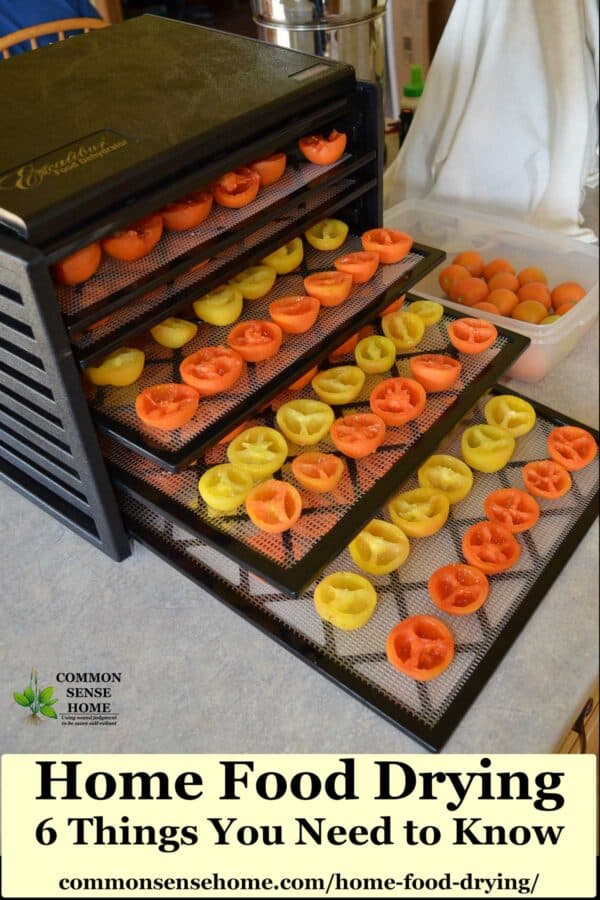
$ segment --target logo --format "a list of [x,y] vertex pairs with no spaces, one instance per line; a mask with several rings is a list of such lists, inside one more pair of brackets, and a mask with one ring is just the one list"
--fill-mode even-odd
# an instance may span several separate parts
[[0,191],[28,190],[39,187],[48,177],[58,177],[66,175],[84,166],[99,160],[127,146],[129,142],[125,137],[114,132],[106,131],[99,131],[82,140],[73,143],[29,162],[19,167],[0,175]]
[[54,706],[57,702],[58,698],[53,697],[54,689],[51,685],[40,690],[37,671],[34,667],[31,672],[29,683],[22,693],[14,692],[13,697],[17,704],[30,710],[30,722],[36,722],[40,721],[40,715],[52,719],[57,719],[58,717]]

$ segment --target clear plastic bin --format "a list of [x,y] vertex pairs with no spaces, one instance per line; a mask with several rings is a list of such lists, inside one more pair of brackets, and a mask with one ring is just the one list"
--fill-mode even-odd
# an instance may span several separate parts
[[531,382],[539,381],[572,351],[598,314],[598,247],[571,239],[553,232],[524,225],[516,221],[487,215],[464,208],[450,208],[446,205],[410,199],[391,208],[385,214],[385,225],[410,233],[416,241],[445,249],[448,260],[416,285],[412,292],[433,299],[441,299],[454,309],[465,310],[465,306],[448,301],[438,283],[439,270],[451,263],[454,256],[463,250],[477,250],[487,261],[499,257],[507,258],[517,271],[526,266],[539,266],[546,274],[551,287],[565,281],[577,281],[587,290],[586,296],[568,313],[551,325],[536,325],[477,310],[470,310],[468,314],[484,318],[530,338],[530,346],[507,373],[510,377]]

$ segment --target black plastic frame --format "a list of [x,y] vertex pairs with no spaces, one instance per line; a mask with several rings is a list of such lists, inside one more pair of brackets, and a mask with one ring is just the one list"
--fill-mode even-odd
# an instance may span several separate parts
[[52,509],[56,517],[100,548],[113,559],[121,560],[130,555],[130,547],[98,441],[61,315],[56,304],[39,301],[53,291],[44,257],[39,252],[14,238],[0,236],[0,333],[2,337],[0,372],[2,427],[0,434],[0,477],[46,510]]
[[[529,344],[529,339],[522,335],[499,328],[498,332],[508,340],[507,346],[497,354],[475,380],[464,389],[459,397],[415,443],[336,525],[323,536],[308,553],[293,566],[286,569],[227,534],[212,527],[184,505],[176,502],[146,482],[111,463],[110,468],[114,481],[124,490],[158,513],[215,548],[226,556],[289,596],[298,597],[312,584],[331,559],[340,553],[397,489],[435,449],[444,438],[473,406],[498,380]],[[445,313],[452,318],[461,318],[460,313],[445,307]],[[397,296],[397,288],[390,292]],[[368,318],[373,319],[373,308]],[[275,394],[281,390],[280,384]]]
[[289,366],[285,373],[280,373],[259,392],[244,399],[232,410],[178,450],[174,451],[149,446],[145,441],[144,433],[115,420],[101,411],[91,410],[100,429],[117,441],[158,464],[168,471],[175,472],[190,465],[205,451],[247,418],[252,416],[258,409],[306,372],[327,357],[332,347],[342,343],[393,301],[400,293],[404,293],[444,260],[445,252],[420,245],[414,245],[411,252],[422,253],[424,258],[382,293],[369,305],[358,311],[334,332],[311,346]]
[[[319,649],[256,606],[248,604],[242,595],[206,567],[182,554],[178,554],[155,532],[124,516],[131,535],[199,586],[336,684],[429,750],[439,753],[549,590],[598,515],[598,496],[597,492],[587,505],[579,519],[541,574],[506,628],[502,630],[446,712],[434,727],[428,726],[376,689],[370,687]],[[591,428],[532,400],[527,400],[533,405],[537,415],[556,425],[573,425],[586,429],[598,441],[598,432]],[[495,386],[490,393],[522,395],[502,386]]]

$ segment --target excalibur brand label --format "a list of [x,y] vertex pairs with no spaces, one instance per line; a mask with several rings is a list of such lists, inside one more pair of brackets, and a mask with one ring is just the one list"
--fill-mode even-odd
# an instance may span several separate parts
[[128,146],[129,140],[117,132],[106,130],[102,130],[21,165],[0,175],[0,191],[29,190],[37,188],[48,178],[65,176],[77,169],[94,163]]

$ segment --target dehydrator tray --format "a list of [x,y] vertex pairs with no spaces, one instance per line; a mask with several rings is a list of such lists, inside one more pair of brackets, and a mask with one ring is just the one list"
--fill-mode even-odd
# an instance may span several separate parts
[[[208,467],[227,461],[225,445],[214,445],[196,465],[176,474],[167,473],[157,464],[112,441],[103,444],[103,452],[110,462],[114,480],[144,503],[179,526],[210,544],[237,564],[246,568],[289,596],[298,596],[310,585],[332,557],[340,552],[428,455],[482,394],[489,390],[527,344],[521,336],[500,330],[495,344],[482,354],[460,356],[463,366],[460,379],[451,390],[429,395],[425,409],[418,418],[401,427],[388,427],[384,443],[372,455],[359,460],[346,459],[346,471],[335,491],[321,496],[301,489],[303,509],[300,519],[290,531],[275,535],[262,532],[251,523],[243,506],[233,515],[215,514],[202,502],[197,489],[198,479]],[[410,375],[409,360],[411,355],[432,352],[458,356],[447,337],[447,326],[457,315],[448,311],[439,323],[428,328],[419,346],[412,353],[398,354],[395,366],[397,375]],[[368,410],[369,393],[383,376],[367,376],[361,393],[355,402],[335,407],[336,416]],[[276,477],[296,484],[291,471],[290,459],[303,449],[288,443],[290,456]],[[310,386],[299,392],[282,394],[275,404],[295,398],[316,397]],[[269,409],[255,422],[276,427],[273,410]],[[328,437],[312,449],[336,452]],[[377,318],[373,327],[381,328]]]
[[343,179],[375,158],[373,151],[356,159],[347,153],[330,166],[315,165],[290,156],[284,176],[273,185],[261,189],[256,199],[241,209],[226,209],[214,203],[208,218],[197,227],[180,232],[163,231],[162,236],[152,251],[137,261],[125,262],[105,255],[98,270],[90,279],[78,286],[56,285],[56,291],[60,307],[70,334],[89,325],[120,308],[160,283],[209,258],[255,231],[273,218],[294,207],[316,190]]
[[[232,326],[221,328],[210,325],[201,325],[195,338],[179,350],[170,350],[159,345],[148,335],[141,347],[146,353],[145,369],[138,381],[129,388],[102,387],[91,392],[90,403],[99,427],[120,442],[173,472],[193,462],[203,452],[312,367],[417,281],[444,258],[440,250],[417,246],[399,264],[381,266],[369,283],[354,286],[350,297],[339,306],[322,309],[314,326],[305,334],[285,335],[280,349],[275,357],[257,364],[247,364],[240,378],[227,394],[203,399],[195,417],[185,427],[169,432],[148,428],[135,415],[135,398],[139,392],[150,385],[180,380],[179,365],[184,357],[207,345],[224,345]],[[342,251],[327,253],[305,248],[305,257],[299,271],[278,278],[272,290],[261,300],[246,302],[239,322],[249,319],[269,319],[268,306],[276,298],[304,293],[303,278],[311,272],[333,269],[333,261]],[[344,253],[361,247],[359,237],[349,236],[343,246]]]
[[344,179],[311,195],[292,210],[281,214],[267,224],[211,257],[205,267],[184,273],[149,291],[112,313],[105,322],[101,320],[88,329],[72,337],[74,352],[80,364],[87,366],[169,315],[176,315],[198,297],[219,286],[230,277],[247,266],[256,264],[267,255],[304,231],[314,223],[332,215],[366,193],[376,184],[375,180],[365,181]]
[[[451,507],[450,519],[441,531],[431,537],[411,540],[411,550],[406,564],[390,576],[369,576],[378,593],[377,609],[369,623],[355,632],[343,632],[318,618],[312,602],[313,586],[295,600],[273,588],[189,532],[173,524],[168,517],[131,496],[121,495],[120,503],[131,534],[189,578],[429,749],[440,751],[568,561],[598,513],[598,459],[573,475],[572,491],[557,501],[540,500],[541,518],[531,530],[516,536],[523,551],[517,567],[490,578],[490,595],[484,606],[471,616],[457,617],[440,612],[428,598],[427,579],[438,566],[461,561],[460,542],[466,527],[484,518],[482,502],[491,491],[510,486],[522,487],[521,468],[529,460],[547,457],[546,438],[554,427],[565,424],[586,426],[534,402],[538,418],[534,431],[518,439],[514,458],[502,471],[489,475],[475,473],[474,488],[466,499]],[[414,681],[392,669],[385,656],[386,635],[399,620],[414,614],[432,614],[442,619],[453,633],[456,644],[454,662],[441,676],[425,684]],[[460,455],[460,434],[465,426],[483,421],[481,400],[462,424],[445,442],[442,451]],[[359,571],[346,551],[331,561],[323,574],[338,571]],[[413,476],[397,489],[417,486]],[[493,393],[513,393],[499,387]],[[385,509],[377,515],[388,519]]]

